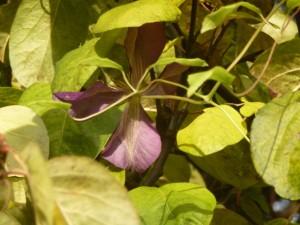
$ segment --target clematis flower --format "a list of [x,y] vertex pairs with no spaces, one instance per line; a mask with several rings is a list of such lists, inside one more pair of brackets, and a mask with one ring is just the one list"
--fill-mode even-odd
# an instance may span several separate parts
[[[79,119],[88,119],[101,112],[113,104],[116,104],[126,97],[128,100],[127,105],[121,117],[120,123],[112,135],[102,153],[103,158],[107,160],[116,166],[125,169],[130,169],[139,172],[145,171],[159,157],[161,150],[161,139],[154,125],[141,105],[141,96],[133,93],[130,89],[119,88],[117,89],[107,86],[101,82],[97,82],[86,90],[81,92],[65,92],[55,93],[55,96],[62,101],[71,103],[70,113],[72,117]],[[127,77],[131,86],[135,88],[139,85],[141,78],[147,67],[156,62],[163,50],[166,40],[164,33],[164,28],[162,23],[150,23],[137,28],[129,28],[125,42],[125,46],[126,52],[130,66],[130,71]],[[127,98],[131,93],[133,97]]]

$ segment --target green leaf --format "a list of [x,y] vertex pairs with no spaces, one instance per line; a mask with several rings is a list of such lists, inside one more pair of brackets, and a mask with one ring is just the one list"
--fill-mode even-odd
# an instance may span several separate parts
[[52,185],[47,169],[45,160],[41,153],[40,149],[32,147],[31,149],[27,149],[21,153],[21,157],[24,162],[26,166],[26,170],[28,171],[28,175],[26,177],[27,183],[29,187],[29,190],[31,198],[31,204],[34,210],[35,218],[37,224],[46,225],[52,225],[53,218],[54,202],[53,194]]
[[257,7],[255,5],[249,4],[251,3],[241,1],[236,3],[220,7],[219,9],[207,15],[204,19],[202,24],[201,33],[208,32],[206,31],[212,30],[223,24],[226,20],[231,19],[232,15],[241,7],[245,8],[256,13],[256,14],[261,15],[261,10]]
[[225,208],[217,208],[214,212],[214,214],[212,222],[210,225],[252,225],[247,220],[235,212]]
[[[10,208],[5,210],[4,212],[13,217],[22,225],[33,225],[32,222],[33,220],[34,222],[34,217],[33,213],[32,208],[28,207],[25,206],[27,205],[15,205],[15,207],[10,207]],[[57,225],[59,225],[58,223]]]
[[[26,87],[39,80],[42,81],[51,81],[54,73],[53,62],[51,53],[50,40],[51,36],[50,31],[51,30],[50,23],[51,23],[49,14],[43,9],[39,1],[31,0],[25,0],[21,2],[11,29],[11,34],[9,46],[10,60],[13,72],[14,75],[20,84]],[[45,8],[49,11],[49,1],[44,1],[43,3]]]
[[296,175],[299,174],[300,170],[299,164],[297,163],[300,157],[299,151],[300,145],[299,137],[300,129],[300,92],[293,93],[289,93],[279,98],[277,98],[258,111],[252,125],[251,132],[251,144],[252,158],[257,171],[267,183],[274,186],[276,192],[281,196],[292,200],[300,198],[300,182]]
[[[23,106],[7,106],[0,109],[0,133],[3,133],[9,145],[16,150],[16,153],[9,153],[8,164],[8,168],[13,171],[17,168],[27,174],[26,177],[29,188],[32,203],[35,214],[35,218],[38,224],[45,225],[51,225],[52,223],[53,204],[52,200],[51,183],[47,173],[44,160],[48,156],[49,150],[49,141],[46,128],[41,118],[28,108]],[[11,155],[18,154],[23,163],[21,164]]]
[[187,96],[189,97],[193,95],[203,84],[206,81],[211,79],[212,80],[218,81],[221,82],[226,85],[230,85],[234,79],[234,76],[223,68],[218,66],[215,67],[207,71],[199,72],[191,74],[188,77],[188,81],[189,87],[187,92]]
[[0,212],[0,225],[21,225],[16,219],[8,214],[4,213],[5,212]]
[[113,62],[106,58],[104,58],[112,47],[114,43],[117,38],[122,33],[119,31],[106,32],[101,38],[95,38],[88,41],[80,47],[74,50],[67,53],[56,65],[55,72],[55,76],[52,85],[53,92],[66,91],[79,91],[82,87],[88,80],[96,70],[99,66],[106,67],[110,67],[114,68],[121,69],[121,66]]
[[222,106],[209,108],[204,109],[204,113],[199,116],[188,125],[182,129],[177,133],[177,143],[180,150],[187,153],[197,156],[203,156],[211,154],[221,150],[226,147],[233,144],[237,143],[245,137],[247,131],[243,124],[243,120],[239,113],[231,107],[226,105],[220,105]]
[[160,22],[165,21],[174,21],[178,19],[181,13],[177,7],[172,1],[168,0],[158,0],[154,1],[150,0],[140,0],[134,2],[122,5],[114,8],[101,15],[95,26],[93,28],[93,33],[98,33],[120,28],[134,27],[138,27],[146,23]]
[[53,183],[57,206],[63,216],[67,225],[98,224],[121,225],[138,225],[139,223],[138,217],[135,210],[129,200],[126,191],[105,168],[98,163],[90,159],[81,157],[76,157],[61,157],[50,160],[48,166]]
[[[293,39],[294,40],[281,44],[276,48],[271,61],[262,78],[261,81],[271,89],[274,93],[279,94],[283,94],[293,90],[299,88],[300,80],[300,68],[299,64],[300,58],[299,51],[300,53],[300,38]],[[270,52],[269,50],[257,57],[251,69],[251,73],[257,78],[260,74],[264,67]]]
[[[0,205],[2,210],[6,209],[8,206],[12,198],[12,186],[10,182],[6,179],[5,178],[3,179],[4,178],[0,179],[0,191],[1,189],[0,196]],[[0,169],[0,173],[4,172],[3,171],[3,168],[1,168]],[[2,165],[0,165],[0,167],[2,167]],[[1,222],[1,217],[0,220]]]
[[287,0],[286,4],[289,11],[290,12],[296,8],[300,6],[300,4],[299,0]]
[[26,203],[26,183],[24,177],[13,177],[8,180],[11,182],[13,195],[13,199],[14,203],[21,204],[25,205]]
[[18,89],[9,87],[0,87],[0,107],[11,105],[13,105],[17,104],[18,100],[20,97],[22,93],[22,91]]
[[179,6],[185,2],[185,0],[171,0],[172,3],[179,7]]
[[[29,108],[22,106],[13,105],[0,108],[0,133],[4,134],[7,140],[8,144],[16,150],[20,154],[28,152],[32,149],[38,149],[46,159],[49,154],[49,140],[46,128],[41,118]],[[13,163],[13,159],[9,157],[8,164],[10,169],[15,168],[17,164]]]
[[163,224],[167,225],[188,224],[194,224],[209,225],[213,215],[213,211],[216,205],[216,201],[213,195],[205,188],[195,184],[185,183],[174,183],[165,185],[159,188],[153,187],[141,187],[134,189],[129,192],[130,197],[134,204],[144,225],[158,225]]
[[205,60],[198,58],[189,59],[187,58],[183,58],[167,57],[163,57],[165,58],[161,58],[153,65],[150,67],[159,66],[165,66],[172,63],[177,63],[186,66],[201,67],[205,67],[209,65],[205,62]]
[[[270,22],[263,27],[262,31],[274,39],[277,43],[281,43],[292,40],[293,39],[298,35],[298,30],[296,22],[292,20],[289,20],[289,16],[279,11],[278,11],[272,15],[268,21]],[[286,21],[288,21],[290,22],[286,26]]]
[[253,185],[258,182],[258,175],[256,172],[252,163],[248,144],[244,142],[240,142],[240,143],[227,147],[221,151],[204,157],[199,157],[189,156],[192,161],[200,168],[207,173],[214,177],[218,180],[231,185],[240,189],[245,189]]
[[164,165],[163,172],[164,176],[167,180],[169,182],[188,182],[191,176],[191,169],[189,164],[187,160],[184,156],[172,154],[169,154],[167,159]]
[[10,30],[15,14],[20,2],[20,0],[13,0],[15,1],[10,1],[6,4],[0,6],[0,22],[1,20],[0,27],[0,61],[3,62],[4,62],[5,55],[6,49],[8,43]]
[[298,225],[294,223],[289,223],[291,222],[287,219],[283,218],[278,218],[267,222],[265,225]]
[[66,52],[77,47],[81,43],[85,40],[88,30],[89,20],[88,9],[88,5],[87,1],[79,0],[74,1],[70,0],[59,1],[57,0],[54,1],[46,0],[42,2],[34,0],[25,0],[21,2],[16,14],[11,30],[9,48],[10,60],[14,76],[21,85],[27,87],[38,81],[49,82],[54,78],[54,65]]
[[243,101],[243,99],[241,100],[245,103],[244,104],[240,109],[240,113],[244,116],[247,117],[251,117],[253,115],[261,108],[265,105],[265,103],[259,102],[248,102],[248,101],[244,99]]
[[104,147],[111,134],[117,126],[121,111],[117,108],[108,111],[90,120],[81,122],[75,121],[68,114],[69,104],[62,103],[57,101],[53,101],[50,86],[49,84],[44,84],[38,83],[33,85],[26,90],[24,92],[20,99],[19,104],[27,106],[31,108],[41,116],[47,128],[50,140],[50,156],[52,157],[64,154],[68,154],[85,155],[93,158],[97,156]]

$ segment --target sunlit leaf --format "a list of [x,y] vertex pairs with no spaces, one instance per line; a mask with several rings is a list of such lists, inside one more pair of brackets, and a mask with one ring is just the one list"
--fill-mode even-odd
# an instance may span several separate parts
[[120,28],[134,27],[138,27],[146,23],[150,23],[164,21],[174,21],[178,19],[181,12],[173,2],[169,0],[158,0],[154,1],[150,0],[141,0],[122,5],[114,8],[101,15],[95,26],[93,28],[93,32],[98,33]]
[[[17,169],[25,172],[31,198],[31,200],[37,223],[43,225],[52,225],[52,214],[53,207],[50,178],[48,178],[47,171],[44,160],[49,155],[49,141],[47,131],[43,122],[40,117],[27,107],[13,105],[15,106],[7,106],[0,109],[0,131],[5,137],[9,145],[16,150],[16,153],[9,153],[8,168],[12,170]],[[21,163],[11,156],[14,154],[18,154],[23,163]]]
[[74,157],[62,157],[50,160],[48,165],[54,188],[54,192],[56,199],[56,203],[60,212],[65,220],[67,225],[83,225],[87,224],[94,225],[106,224],[113,225],[139,225],[139,220],[135,210],[130,202],[125,189],[119,183],[105,168],[98,163],[88,158]]
[[251,4],[247,2],[246,2],[241,1],[236,3],[220,7],[219,9],[207,15],[204,19],[202,24],[201,33],[203,33],[207,31],[212,30],[223,24],[226,20],[231,19],[232,14],[233,14],[241,7],[242,7],[254,12],[259,15],[261,14],[261,10],[254,5]]
[[[277,94],[283,94],[292,90],[299,88],[300,82],[300,66],[299,68],[300,56],[299,54],[300,50],[300,39],[297,38],[293,40],[282,44],[277,47],[276,48],[271,61],[263,76],[261,80],[265,85],[269,86],[272,91]],[[263,69],[270,53],[270,51],[268,50],[255,59],[253,66],[252,64],[251,72],[254,76],[258,77]]]
[[244,138],[247,131],[243,124],[243,120],[239,113],[231,107],[226,105],[220,105],[222,106],[209,108],[204,109],[204,113],[199,116],[188,125],[180,130],[177,134],[177,143],[180,150],[196,156],[203,156],[211,154],[221,150],[226,147],[233,144],[237,143]]
[[267,34],[274,39],[277,43],[281,43],[292,40],[297,34],[298,36],[298,30],[296,22],[292,20],[290,20],[289,16],[283,13],[278,11],[271,16],[269,20],[269,23],[264,26],[262,30],[262,32],[266,33]]
[[297,163],[300,157],[299,151],[300,143],[299,139],[300,129],[300,92],[296,92],[294,93],[289,93],[279,98],[278,97],[258,111],[254,120],[251,131],[251,145],[252,157],[256,170],[268,184],[273,185],[277,193],[281,196],[290,199],[300,199],[300,182],[297,178],[300,168]]
[[55,76],[52,84],[52,88],[54,92],[65,91],[79,91],[85,83],[89,79],[99,66],[108,67],[112,67],[117,66],[118,69],[122,69],[118,65],[105,58],[108,53],[112,47],[116,39],[120,36],[121,32],[119,31],[112,31],[104,34],[99,38],[95,38],[88,41],[83,45],[78,48],[67,53],[56,65],[55,72]]
[[[46,159],[49,154],[49,140],[46,128],[41,118],[29,108],[22,106],[13,105],[0,108],[0,133],[4,134],[9,145],[13,147],[15,150],[21,154],[23,152],[27,152],[35,148],[41,152]],[[13,168],[16,166],[15,164],[10,166]]]
[[216,201],[213,195],[205,188],[195,184],[185,183],[174,183],[172,184],[165,185],[159,188],[155,187],[139,187],[129,192],[130,198],[137,209],[143,225],[155,225],[164,224],[168,225],[187,224],[196,224],[209,225],[213,215],[213,211],[216,205]]
[[25,164],[28,172],[26,178],[29,188],[31,199],[31,205],[33,206],[35,218],[38,224],[45,225],[52,225],[54,204],[52,185],[46,166],[46,162],[44,158],[41,154],[40,149],[32,147],[31,149],[27,149],[21,153],[21,157]]
[[186,66],[203,67],[208,66],[208,65],[203,59],[197,58],[192,59],[184,58],[177,58],[165,57],[160,59],[152,66],[165,66],[172,63],[177,63]]
[[265,105],[264,103],[260,102],[250,102],[245,100],[241,100],[244,102],[244,105],[240,108],[240,112],[243,116],[248,117],[252,116],[253,115],[261,108]]
[[9,46],[10,60],[14,76],[21,85],[27,87],[38,81],[50,82],[54,76],[54,65],[66,52],[78,46],[86,37],[88,30],[89,18],[87,1],[76,1],[76,5],[72,0],[58,1],[48,1],[25,0],[20,3],[11,29]]
[[198,89],[199,88],[203,85],[205,81],[209,80],[213,80],[221,82],[226,85],[230,85],[234,79],[234,76],[223,68],[218,66],[215,67],[207,71],[199,72],[191,74],[188,76],[188,80],[189,88],[187,92],[187,94],[189,97],[193,95]]

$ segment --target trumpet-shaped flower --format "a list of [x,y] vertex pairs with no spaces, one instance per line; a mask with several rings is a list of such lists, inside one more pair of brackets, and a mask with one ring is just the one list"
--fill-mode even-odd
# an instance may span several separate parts
[[[103,158],[120,168],[129,169],[139,172],[145,171],[157,159],[160,154],[161,148],[161,139],[155,127],[142,106],[140,101],[141,97],[137,94],[129,98],[126,106],[121,118],[119,125],[112,135],[102,153]],[[142,77],[145,72],[147,67],[156,62],[162,51],[166,41],[164,33],[164,28],[162,23],[150,23],[137,28],[129,28],[125,42],[125,47],[130,67],[130,72],[127,76],[129,83],[133,88],[137,88],[141,82]],[[70,115],[76,118],[88,118],[104,110],[109,106],[116,103],[129,94],[130,91],[123,88],[115,89],[107,86],[100,82],[97,82],[85,91],[79,92],[62,92],[54,94],[57,98],[65,102],[71,103]]]

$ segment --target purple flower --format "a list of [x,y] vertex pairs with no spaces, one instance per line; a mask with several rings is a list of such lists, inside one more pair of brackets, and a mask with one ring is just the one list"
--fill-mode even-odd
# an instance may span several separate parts
[[[116,166],[125,169],[130,169],[139,172],[143,172],[153,164],[160,154],[161,148],[161,139],[156,129],[151,120],[141,105],[141,96],[137,94],[133,94],[128,100],[127,104],[121,118],[119,125],[112,135],[105,148],[102,154],[103,158],[107,160]],[[164,31],[164,27],[162,23],[150,23],[137,28],[129,28],[125,42],[125,47],[130,66],[130,72],[127,77],[132,87],[137,88],[139,82],[147,67],[156,62],[160,55],[166,42]],[[57,98],[65,102],[71,103],[71,108],[70,113],[72,117],[79,119],[89,118],[101,112],[111,105],[116,104],[130,94],[130,89],[115,89],[107,86],[101,82],[97,82],[85,91],[79,92],[63,92],[54,94]]]

